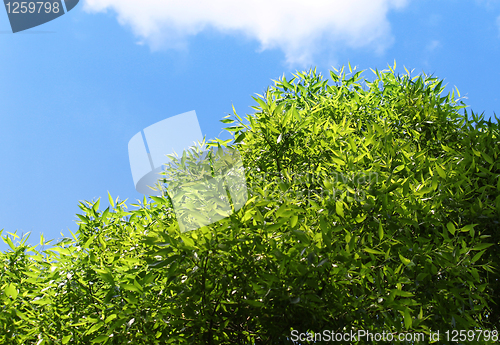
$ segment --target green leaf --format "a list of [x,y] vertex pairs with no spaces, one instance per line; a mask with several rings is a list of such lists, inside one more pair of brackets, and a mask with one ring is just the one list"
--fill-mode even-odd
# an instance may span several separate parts
[[36,300],[34,300],[30,303],[36,304],[41,306],[46,305],[52,303],[51,299],[44,297],[44,298]]
[[478,251],[488,248],[494,244],[492,243],[483,243],[479,244],[473,247],[472,250]]
[[485,152],[481,152],[482,157],[490,164],[494,164],[494,160],[487,154]]
[[364,214],[362,215],[358,215],[355,219],[355,220],[357,223],[361,223],[366,219],[367,215],[368,214]]
[[409,179],[407,179],[405,183],[403,185],[403,196],[406,197],[408,196],[410,188]]
[[340,165],[344,165],[346,164],[343,160],[339,159],[341,158],[331,157],[331,160],[335,163]]
[[100,198],[98,198],[96,202],[94,204],[92,208],[92,210],[96,213],[97,213],[99,208],[100,202]]
[[187,158],[187,154],[186,150],[184,150],[181,158],[180,166],[183,168],[185,167],[185,163]]
[[404,313],[404,321],[405,327],[407,330],[411,327],[412,323],[412,320],[409,308],[405,308]]
[[405,167],[405,165],[403,164],[398,166],[394,169],[394,173],[396,173],[404,169]]
[[105,320],[105,323],[108,323],[117,318],[117,314],[113,314],[109,315]]
[[166,202],[166,200],[164,198],[155,196],[150,196],[151,199],[159,204],[165,204]]
[[283,77],[282,82],[285,87],[291,90],[295,89],[294,88],[285,78],[286,77]]
[[446,173],[444,169],[438,164],[436,162],[435,166],[439,176],[444,179],[445,177],[446,179]]
[[17,288],[15,284],[9,283],[4,289],[5,295],[9,297],[10,297],[15,300],[17,298],[18,294]]
[[134,292],[140,292],[140,291],[135,285],[129,284],[122,284],[121,287],[122,288],[125,290],[131,291]]
[[485,250],[479,252],[470,260],[474,263],[479,260],[482,255],[487,251]]
[[91,221],[85,216],[78,214],[75,215],[85,224],[86,224]]
[[103,213],[101,217],[102,220],[105,224],[107,220],[107,217],[108,219],[110,213],[109,210],[109,206]]
[[104,323],[103,322],[99,322],[99,323],[93,325],[86,333],[87,334],[91,334],[95,332],[104,326]]
[[6,236],[8,237],[3,237],[4,242],[8,244],[10,248],[14,251],[16,251],[16,248],[12,241],[10,237]]
[[256,97],[252,97],[260,106],[263,111],[267,110],[268,108],[267,104],[260,98]]
[[401,290],[397,289],[395,289],[394,292],[396,296],[399,296],[407,298],[409,297],[413,297],[414,295],[414,294],[408,291]]
[[244,132],[242,133],[236,138],[234,142],[235,144],[238,143],[239,143],[244,140],[246,133]]
[[383,239],[384,235],[384,231],[382,225],[381,221],[380,223],[379,221],[379,230],[378,228],[379,240],[381,241]]
[[66,344],[72,339],[72,335],[66,335],[68,336],[64,336],[62,339],[62,344]]
[[411,260],[410,260],[406,258],[400,254],[399,253],[399,257],[401,261],[404,265],[406,265],[410,264]]
[[466,225],[459,230],[462,232],[469,232],[474,229],[474,227],[478,224],[470,224]]
[[241,130],[245,128],[244,126],[230,126],[232,127],[223,128],[226,130],[230,132],[236,132]]
[[23,320],[27,321],[28,319],[29,318],[25,315],[27,314],[25,314],[20,311],[16,309],[15,308],[15,312],[18,317]]
[[344,218],[343,203],[339,200],[337,201],[336,202],[336,212],[340,217]]
[[368,253],[380,255],[385,255],[385,253],[381,251],[376,250],[369,248],[364,248],[363,250]]
[[184,244],[188,247],[194,247],[194,243],[193,239],[192,239],[189,237],[185,235],[180,235],[181,238]]
[[93,343],[102,343],[106,342],[109,338],[109,336],[105,335],[101,335],[97,337],[90,341]]
[[453,235],[455,235],[456,229],[453,223],[452,222],[448,222],[447,224],[447,228],[449,232]]
[[477,269],[476,268],[472,268],[471,271],[472,276],[473,276],[476,281],[480,281],[480,277]]
[[110,206],[113,208],[115,207],[115,204],[108,190],[108,198]]

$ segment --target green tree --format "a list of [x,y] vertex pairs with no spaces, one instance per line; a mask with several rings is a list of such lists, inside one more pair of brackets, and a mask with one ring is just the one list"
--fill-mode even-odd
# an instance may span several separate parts
[[[222,120],[235,138],[201,143],[213,165],[228,150],[241,154],[249,193],[246,205],[229,216],[194,231],[180,232],[171,196],[143,198],[129,211],[124,201],[109,199],[111,208],[99,212],[99,202],[80,202],[79,232],[47,249],[28,246],[25,237],[14,245],[15,234],[3,237],[11,249],[0,256],[4,268],[0,274],[2,309],[0,316],[0,343],[13,344],[292,344],[292,332],[311,333],[327,330],[344,333],[361,330],[374,333],[428,332],[441,330],[441,343],[456,343],[442,338],[445,330],[498,330],[500,285],[499,286],[500,140],[498,123],[484,120],[483,116],[458,112],[466,106],[452,93],[442,97],[443,82],[432,76],[397,75],[393,69],[375,72],[375,81],[361,80],[361,72],[354,72],[349,65],[349,72],[331,71],[332,85],[314,70],[295,74],[293,79],[281,78],[256,99],[255,113],[243,119],[236,112]],[[213,169],[194,164],[199,158],[199,147],[170,163],[183,178],[195,182],[214,175]],[[178,182],[171,170],[167,170],[164,182],[171,187]],[[485,338],[468,342],[480,344],[497,342],[498,334]],[[367,339],[343,342],[351,344],[384,343]],[[204,207],[216,210],[216,195]]]

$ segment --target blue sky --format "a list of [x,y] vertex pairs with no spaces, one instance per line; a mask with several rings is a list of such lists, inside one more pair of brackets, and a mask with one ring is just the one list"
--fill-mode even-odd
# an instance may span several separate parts
[[420,0],[299,1],[295,0],[240,1],[214,0],[207,2],[191,0],[180,2],[165,0],[81,0],[79,5],[66,15],[32,29],[12,34],[6,11],[0,10],[0,225],[4,232],[31,233],[30,243],[37,244],[41,233],[47,238],[57,238],[77,229],[78,201],[102,198],[101,209],[108,207],[107,194],[134,202],[143,196],[135,190],[128,158],[128,142],[139,130],[172,116],[195,109],[203,133],[208,139],[219,137],[224,125],[218,121],[232,111],[232,104],[240,115],[252,112],[252,95],[264,92],[272,79],[314,66],[326,76],[332,66],[338,68],[348,63],[366,71],[364,77],[373,78],[369,68],[384,69],[396,59],[398,71],[404,73],[403,65],[417,74],[423,71],[446,80],[448,93],[455,85],[471,109],[488,117],[500,112],[500,1]]

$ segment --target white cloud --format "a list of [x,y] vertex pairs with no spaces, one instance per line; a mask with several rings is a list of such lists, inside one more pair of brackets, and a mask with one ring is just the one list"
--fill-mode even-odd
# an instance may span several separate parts
[[283,51],[289,64],[310,64],[314,54],[329,47],[334,50],[336,44],[344,44],[353,48],[370,47],[379,52],[390,46],[393,40],[387,15],[390,10],[403,8],[410,0],[355,0],[351,1],[339,0],[250,0],[246,1],[224,0],[184,0],[180,1],[166,0],[85,0],[84,9],[90,12],[102,12],[110,9],[116,12],[120,24],[130,26],[135,34],[151,46],[154,50],[164,48],[182,48],[186,46],[186,37],[197,34],[206,28],[213,28],[224,34],[242,34],[259,42],[262,50],[277,48]]

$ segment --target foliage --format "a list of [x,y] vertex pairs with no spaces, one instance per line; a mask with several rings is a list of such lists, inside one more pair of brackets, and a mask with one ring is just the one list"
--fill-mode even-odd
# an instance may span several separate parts
[[[222,148],[237,149],[243,158],[249,196],[245,206],[227,217],[194,231],[180,232],[170,196],[143,198],[130,212],[124,201],[109,199],[111,207],[99,212],[99,202],[80,202],[79,232],[49,248],[42,237],[39,249],[26,244],[26,237],[14,244],[15,234],[3,237],[12,249],[0,254],[3,269],[0,278],[0,343],[13,344],[291,344],[291,331],[308,332],[361,330],[391,333],[481,329],[496,330],[500,321],[499,297],[500,141],[498,124],[459,110],[465,107],[452,93],[442,97],[443,82],[432,76],[397,75],[394,70],[374,71],[376,80],[360,82],[362,75],[349,67],[350,73],[331,71],[332,85],[314,70],[296,74],[292,80],[282,77],[261,96],[256,97],[255,113],[247,116],[245,121],[236,113],[222,120],[235,137],[230,143],[217,139],[204,145],[213,154]],[[208,167],[197,173],[214,176]],[[193,181],[201,177],[184,171]],[[166,172],[166,183],[176,183]],[[351,344],[373,343],[361,340]]]

